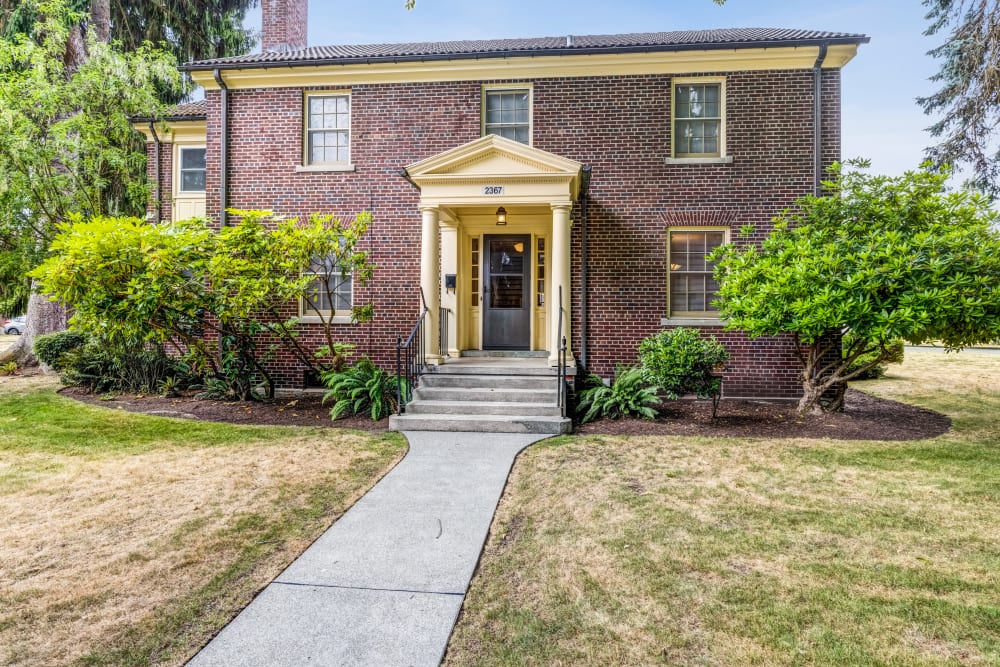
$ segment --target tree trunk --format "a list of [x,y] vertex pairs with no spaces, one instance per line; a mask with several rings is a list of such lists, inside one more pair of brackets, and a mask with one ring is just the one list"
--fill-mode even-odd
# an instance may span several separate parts
[[92,0],[91,4],[90,21],[90,26],[92,34],[96,40],[107,44],[110,40],[111,23],[110,18],[110,0]]
[[79,67],[87,60],[86,44],[81,26],[78,24],[71,26],[66,46],[66,51],[64,57],[64,62],[67,72],[71,74],[79,69]]
[[26,314],[26,328],[15,345],[7,350],[0,358],[0,363],[14,360],[20,367],[33,366],[37,364],[33,348],[34,341],[39,335],[66,330],[68,323],[68,317],[66,309],[61,303],[49,301],[46,297],[39,294],[35,291],[37,287],[33,281]]
[[808,413],[817,414],[821,414],[823,410],[820,399],[824,392],[823,388],[818,386],[810,380],[803,381],[803,394],[798,405],[798,413],[803,415]]

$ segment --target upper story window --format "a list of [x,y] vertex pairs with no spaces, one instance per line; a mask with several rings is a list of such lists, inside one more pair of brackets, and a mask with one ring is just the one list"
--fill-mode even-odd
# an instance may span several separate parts
[[488,88],[484,90],[483,135],[493,134],[528,145],[531,145],[531,89],[527,87],[517,88]]
[[728,229],[668,229],[669,303],[669,317],[718,318],[718,309],[710,303],[717,297],[718,285],[713,276],[714,263],[706,259],[706,255],[726,242]]
[[206,189],[206,149],[202,147],[180,147],[179,152],[179,191],[186,193],[203,193]]
[[346,164],[350,162],[350,94],[324,94],[306,96],[306,162],[310,165],[337,164]]
[[673,83],[673,117],[672,146],[674,158],[716,158],[725,156],[724,93],[724,79],[695,79],[689,80],[675,79]]

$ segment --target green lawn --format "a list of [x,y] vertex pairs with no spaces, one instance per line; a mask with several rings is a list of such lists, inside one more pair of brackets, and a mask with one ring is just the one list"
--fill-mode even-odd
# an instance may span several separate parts
[[445,659],[449,665],[1000,665],[1000,355],[973,351],[953,355],[918,349],[884,379],[864,385],[866,391],[944,412],[954,418],[954,430],[940,437],[916,442],[867,442],[660,437],[561,437],[530,448],[517,462]]
[[47,377],[0,378],[0,540],[0,665],[181,665],[403,455],[406,443],[400,436],[301,428],[258,428],[150,417],[79,403],[56,394],[57,382]]

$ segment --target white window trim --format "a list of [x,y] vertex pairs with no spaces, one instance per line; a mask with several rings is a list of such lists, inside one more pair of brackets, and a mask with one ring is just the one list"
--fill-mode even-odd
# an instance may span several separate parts
[[[318,311],[311,308],[307,309],[305,304],[306,298],[303,296],[299,298],[299,322],[307,324],[325,324],[328,320],[331,311]],[[351,313],[344,315],[334,315],[331,321],[329,319],[330,324],[356,324]],[[353,310],[355,300],[355,283],[353,273],[351,275],[351,306]],[[322,275],[307,271],[301,274],[306,275],[317,276]]]
[[[353,127],[353,107],[352,90],[342,90],[314,91],[305,93],[303,97],[302,120],[302,157],[301,164],[296,167],[296,172],[355,171],[355,167],[352,161],[354,144]],[[309,108],[310,100],[314,98],[328,98],[331,97],[348,97],[348,159],[344,161],[310,161],[309,126]]]
[[508,83],[504,84],[487,84],[482,86],[480,102],[481,112],[481,136],[487,136],[486,127],[487,93],[492,92],[505,92],[520,90],[526,90],[528,94],[528,146],[533,146],[534,140],[534,101],[533,84],[529,83]]
[[173,187],[172,187],[174,199],[203,199],[206,197],[207,183],[207,149],[206,152],[206,190],[181,190],[182,180],[182,154],[183,150],[198,149],[206,150],[206,145],[203,143],[190,143],[174,142],[174,149]]
[[[726,78],[722,76],[711,76],[707,77],[674,77],[670,83],[669,138],[671,154],[666,160],[666,164],[727,164],[733,162],[732,157],[727,155],[727,111]],[[719,156],[676,156],[675,128],[676,118],[675,113],[676,107],[676,91],[678,85],[719,84],[720,111]]]
[[666,282],[666,309],[667,317],[661,319],[661,326],[675,325],[696,326],[720,326],[726,322],[722,318],[712,315],[713,311],[702,311],[692,312],[688,315],[675,315],[671,309],[670,235],[674,232],[723,232],[723,244],[729,243],[731,236],[731,226],[673,226],[666,229],[666,265],[667,269]]

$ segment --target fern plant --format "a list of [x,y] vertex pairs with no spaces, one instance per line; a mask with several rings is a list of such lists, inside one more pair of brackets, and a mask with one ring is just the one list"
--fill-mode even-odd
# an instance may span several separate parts
[[659,403],[658,387],[651,383],[647,375],[638,367],[623,368],[619,367],[611,385],[605,385],[601,378],[594,374],[589,375],[585,384],[587,388],[580,393],[576,414],[581,415],[581,423],[585,423],[601,417],[616,419],[626,416],[637,416],[647,419],[655,419],[656,413],[652,406]]
[[333,421],[346,415],[368,413],[373,421],[378,421],[395,411],[397,406],[397,376],[376,367],[370,359],[364,358],[341,372],[333,371],[323,374],[322,379],[328,390],[322,399],[324,403],[329,400],[335,401],[330,412]]

